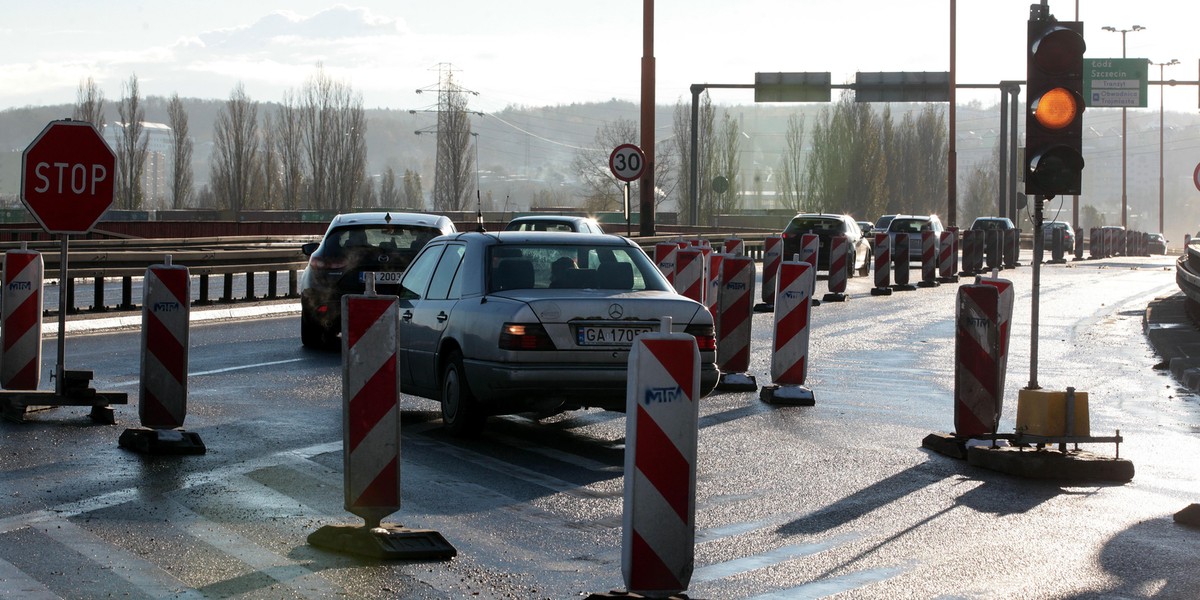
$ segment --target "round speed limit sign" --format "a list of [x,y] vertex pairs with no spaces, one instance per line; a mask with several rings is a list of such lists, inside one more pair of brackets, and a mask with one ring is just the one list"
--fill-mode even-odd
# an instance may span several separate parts
[[627,182],[631,182],[640,178],[645,167],[645,156],[640,148],[632,144],[622,144],[613,150],[610,156],[609,166],[612,173],[617,179]]

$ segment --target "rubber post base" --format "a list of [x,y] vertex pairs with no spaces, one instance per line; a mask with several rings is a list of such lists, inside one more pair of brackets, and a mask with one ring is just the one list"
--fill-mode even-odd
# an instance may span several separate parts
[[812,390],[804,386],[794,385],[774,385],[764,386],[760,393],[760,400],[770,404],[802,406],[815,406],[815,396]]
[[167,429],[131,428],[124,431],[119,438],[119,446],[142,454],[161,455],[202,455],[206,453],[206,447],[198,434],[178,429]]
[[375,528],[346,525],[326,525],[309,535],[307,541],[311,545],[331,551],[385,560],[448,560],[456,556],[457,551],[441,534],[433,530],[415,529],[386,525]]

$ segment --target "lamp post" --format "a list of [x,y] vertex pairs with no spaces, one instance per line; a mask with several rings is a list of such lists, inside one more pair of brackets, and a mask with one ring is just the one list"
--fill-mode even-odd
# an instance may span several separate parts
[[1180,60],[1172,59],[1170,61],[1159,63],[1150,63],[1160,67],[1160,142],[1159,146],[1160,156],[1159,190],[1159,226],[1158,231],[1164,234],[1164,163],[1165,159],[1164,148],[1164,82],[1164,67],[1179,64]]
[[[1127,169],[1126,156],[1127,132],[1126,107],[1122,107],[1122,187],[1121,210],[1121,223],[1122,227],[1127,226]],[[1109,26],[1103,26],[1102,30],[1121,33],[1122,41],[1122,59],[1126,58],[1126,34],[1129,32],[1135,32],[1144,30],[1145,28],[1139,25],[1134,25],[1128,29],[1119,29]]]

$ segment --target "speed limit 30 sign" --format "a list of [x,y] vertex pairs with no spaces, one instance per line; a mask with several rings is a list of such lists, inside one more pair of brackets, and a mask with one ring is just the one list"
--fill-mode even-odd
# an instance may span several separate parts
[[643,172],[645,164],[645,156],[640,148],[632,144],[622,144],[614,149],[610,156],[609,166],[611,171],[616,178],[622,181],[631,182],[640,178]]

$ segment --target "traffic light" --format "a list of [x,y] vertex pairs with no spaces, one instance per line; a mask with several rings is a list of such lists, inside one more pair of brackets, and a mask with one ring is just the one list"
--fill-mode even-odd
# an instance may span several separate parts
[[1057,195],[1077,195],[1081,193],[1081,178],[1084,161],[1082,154],[1083,58],[1085,47],[1082,22],[1060,22],[1044,12],[1034,11],[1028,23],[1025,169],[1025,193],[1045,198]]

